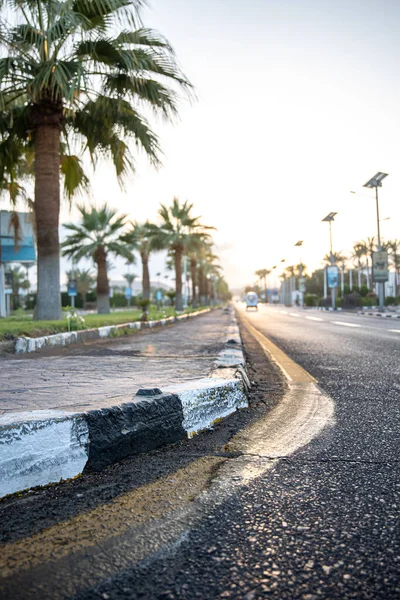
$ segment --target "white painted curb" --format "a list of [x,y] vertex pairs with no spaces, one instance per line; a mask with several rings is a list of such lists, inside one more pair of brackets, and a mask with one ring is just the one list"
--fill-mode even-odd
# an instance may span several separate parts
[[[106,419],[98,420],[95,429],[91,425],[93,415],[101,410],[83,414],[52,410],[8,414],[0,417],[0,498],[27,489],[77,477],[91,460],[89,454],[95,440],[104,438],[111,444],[119,443],[129,432],[134,436],[138,428],[134,419],[132,432],[120,431],[121,426],[110,435]],[[237,321],[233,317],[229,331],[229,339],[215,361],[215,367],[209,377],[170,387],[161,394],[165,397],[169,395],[168,406],[176,405],[174,416],[178,418],[179,439],[189,438],[206,429],[211,429],[215,423],[241,408],[248,407],[247,392],[250,384],[244,368],[245,363]],[[142,413],[140,426],[145,429],[145,440],[154,434],[149,426],[149,422]],[[133,406],[127,404],[106,409],[112,416],[121,415],[125,407]],[[152,399],[144,396],[144,405],[151,407]],[[150,411],[145,413],[151,419]]]
[[79,415],[67,414],[62,411],[32,411],[27,413],[14,413],[0,417],[0,497],[33,487],[75,477],[82,472],[88,458],[88,427],[83,417]]

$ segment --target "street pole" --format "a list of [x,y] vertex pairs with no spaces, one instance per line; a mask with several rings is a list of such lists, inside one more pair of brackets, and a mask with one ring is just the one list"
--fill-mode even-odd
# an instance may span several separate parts
[[300,305],[302,309],[304,306],[304,295],[302,289],[300,291],[300,288],[303,284],[303,280],[302,273],[303,275],[302,261],[300,256],[300,263],[299,272],[300,280],[299,284],[300,298]]
[[341,270],[341,293],[343,299],[344,293],[344,263],[342,263]]
[[[73,259],[72,260],[72,266],[71,270],[72,280],[73,282],[75,278],[75,263]],[[75,296],[73,295],[71,296],[70,297],[71,303],[71,307],[74,308],[75,308]]]
[[184,265],[183,263],[184,269],[184,289],[183,304],[184,308],[187,308],[187,257],[188,256],[184,255]]
[[[380,229],[379,209],[378,188],[378,184],[375,188],[376,192],[376,207],[377,223],[378,245],[378,251],[382,250],[381,244]],[[382,311],[384,307],[384,282],[382,281],[378,283],[379,299],[379,307]]]
[[1,210],[0,212],[0,318],[5,318],[7,315],[6,307],[5,290],[5,269],[4,264],[2,261],[2,247],[1,224]]
[[0,318],[4,318],[7,316],[6,312],[5,291],[5,272],[4,263],[0,262]]
[[[332,220],[329,221],[330,239],[330,258],[331,266],[334,266],[334,259],[332,241]],[[335,310],[336,306],[336,288],[332,286],[331,290],[332,304],[332,309]]]
[[[378,187],[382,187],[382,182],[388,174],[382,172],[378,172],[374,177],[369,180],[363,187],[370,189],[375,188],[376,206],[377,227],[378,241],[378,251],[382,251],[380,232],[379,205],[378,191]],[[378,281],[379,307],[382,311],[384,308],[384,281]]]
[[351,269],[349,269],[349,282],[350,292],[354,291],[353,290],[353,270]]

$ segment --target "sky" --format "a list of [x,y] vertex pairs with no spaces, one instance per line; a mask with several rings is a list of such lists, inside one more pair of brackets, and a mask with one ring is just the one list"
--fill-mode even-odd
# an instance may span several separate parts
[[[361,186],[378,171],[389,173],[380,191],[381,219],[381,233],[384,238],[400,238],[400,76],[400,2],[396,0],[219,0],[150,0],[150,5],[143,13],[144,24],[163,33],[175,48],[181,68],[196,88],[197,102],[181,101],[179,121],[173,125],[152,121],[164,152],[162,169],[155,171],[142,156],[138,158],[136,175],[128,179],[124,191],[118,186],[111,165],[102,165],[93,178],[90,202],[107,202],[136,220],[156,220],[159,203],[169,203],[175,195],[194,204],[194,214],[201,215],[203,223],[217,227],[215,242],[227,281],[234,288],[254,283],[256,269],[270,268],[284,259],[288,265],[303,261],[310,271],[319,267],[324,256],[329,250],[329,227],[320,220],[332,210],[338,213],[333,226],[333,250],[349,254],[354,241],[377,235],[374,192]],[[69,211],[65,203],[61,221],[77,219],[76,210]],[[150,265],[152,272],[163,271],[162,257],[157,256]],[[125,271],[123,263],[117,261],[112,278]],[[299,239],[304,241],[301,255],[294,245]]]

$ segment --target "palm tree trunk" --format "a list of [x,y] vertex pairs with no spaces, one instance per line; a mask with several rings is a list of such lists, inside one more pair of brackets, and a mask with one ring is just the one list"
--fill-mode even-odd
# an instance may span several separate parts
[[196,282],[196,275],[197,259],[193,256],[190,261],[190,267],[192,283],[192,305],[193,307],[197,307],[198,302],[197,298],[196,289],[197,280]]
[[199,279],[199,288],[200,304],[204,306],[206,303],[207,290],[206,289],[206,282],[204,274],[204,267],[200,266],[198,275]]
[[98,314],[106,314],[110,313],[109,284],[108,280],[106,260],[107,256],[103,246],[99,246],[96,251],[94,257],[98,270],[96,291],[97,295],[97,310]]
[[143,252],[141,253],[142,269],[142,293],[143,299],[148,300],[150,299],[150,278],[149,274],[148,261],[149,257],[147,253]]
[[178,311],[183,311],[182,282],[182,248],[176,248],[174,254],[175,266],[176,286],[175,309]]
[[60,181],[60,124],[61,114],[41,115],[38,109],[37,122],[35,129],[35,212],[37,239],[38,262],[37,277],[37,300],[35,312],[35,319],[60,319],[61,315],[59,242]]

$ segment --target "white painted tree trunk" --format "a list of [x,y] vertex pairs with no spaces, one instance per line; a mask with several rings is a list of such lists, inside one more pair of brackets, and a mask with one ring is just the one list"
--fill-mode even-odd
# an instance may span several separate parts
[[109,314],[110,312],[110,300],[108,294],[98,294],[97,297],[97,310],[98,314]]
[[40,320],[52,320],[59,319],[61,315],[60,306],[60,265],[59,256],[40,256],[39,250],[37,271],[38,289],[38,303],[35,312],[35,319]]

